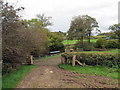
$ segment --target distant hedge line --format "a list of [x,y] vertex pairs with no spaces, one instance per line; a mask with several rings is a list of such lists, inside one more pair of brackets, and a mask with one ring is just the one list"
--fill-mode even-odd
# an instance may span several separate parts
[[76,52],[72,52],[68,53],[63,53],[61,56],[65,58],[65,60],[68,60],[69,62],[69,64],[71,64],[73,55],[76,55],[76,60],[77,60],[86,65],[91,65],[93,66],[97,65],[111,67],[119,67],[120,63],[119,57],[120,55],[117,54],[119,53],[104,53],[100,52],[102,53],[96,53],[86,52],[82,52],[76,53],[78,52],[74,53]]

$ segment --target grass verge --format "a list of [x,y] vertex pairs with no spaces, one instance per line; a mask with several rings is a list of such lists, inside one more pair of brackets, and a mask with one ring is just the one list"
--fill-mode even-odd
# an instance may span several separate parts
[[117,68],[110,68],[99,66],[82,66],[84,67],[80,66],[74,66],[74,67],[70,65],[62,64],[60,64],[59,67],[63,69],[75,72],[80,73],[88,74],[92,75],[96,75],[110,77],[114,79],[120,79],[120,77],[118,77],[118,75],[119,69]]
[[22,80],[24,76],[34,68],[37,66],[34,65],[26,65],[19,68],[19,69],[13,72],[9,73],[5,75],[3,75],[2,80],[2,88],[15,88],[17,84],[18,84],[20,80]]

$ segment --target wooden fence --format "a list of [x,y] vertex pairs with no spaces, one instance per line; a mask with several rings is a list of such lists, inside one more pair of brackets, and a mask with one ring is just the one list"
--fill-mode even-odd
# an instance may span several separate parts
[[[76,62],[77,63],[82,66],[84,66],[84,64],[83,64],[79,61],[76,59],[76,55],[73,55],[72,59],[71,63],[72,61],[72,66],[75,66]],[[61,57],[61,64],[69,64],[69,60],[67,59],[62,56]]]

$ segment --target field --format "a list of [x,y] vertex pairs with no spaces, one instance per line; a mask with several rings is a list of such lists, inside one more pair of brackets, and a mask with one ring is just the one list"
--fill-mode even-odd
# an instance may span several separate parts
[[[80,40],[65,40],[63,42],[64,45],[71,44],[75,44],[78,43],[76,42]],[[96,42],[98,40],[96,39],[91,39],[91,42]],[[86,41],[88,40],[83,40]]]
[[120,79],[120,77],[118,77],[118,73],[119,69],[117,68],[110,68],[99,66],[83,66],[85,67],[79,66],[74,66],[74,67],[70,65],[60,64],[59,67],[63,69],[75,72],[79,73],[83,73],[87,74],[96,75],[110,77],[114,79]]

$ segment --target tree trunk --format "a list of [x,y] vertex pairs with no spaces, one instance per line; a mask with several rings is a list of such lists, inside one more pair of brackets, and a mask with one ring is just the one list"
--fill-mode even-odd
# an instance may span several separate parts
[[90,45],[90,39],[91,33],[89,33],[88,36],[88,42]]
[[83,49],[84,45],[83,36],[81,36],[82,47]]

